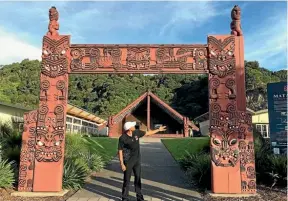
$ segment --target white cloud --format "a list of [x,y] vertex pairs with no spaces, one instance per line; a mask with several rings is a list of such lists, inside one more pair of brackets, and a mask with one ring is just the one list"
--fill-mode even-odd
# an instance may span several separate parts
[[[171,10],[170,12],[171,18],[162,28],[159,34],[160,36],[166,34],[168,31],[169,33],[168,29],[173,30],[171,29],[173,25],[180,24],[184,22],[194,22],[194,28],[195,27],[200,26],[207,22],[210,19],[216,16],[221,15],[227,15],[227,13],[229,13],[231,9],[217,9],[217,5],[215,2],[209,1],[203,2],[205,1],[200,1],[202,2],[170,2],[167,7],[172,9]],[[191,30],[193,27],[190,27]]]
[[2,28],[0,26],[0,53],[1,51],[0,58],[0,64],[3,65],[10,64],[14,62],[20,62],[24,59],[29,59],[33,60],[36,59],[40,60],[41,58],[41,48],[40,48],[33,46],[26,42],[22,40],[14,34],[6,31]]
[[287,66],[283,66],[283,59],[287,65],[287,18],[283,18],[283,17],[281,12],[281,16],[274,16],[270,18],[258,27],[255,27],[253,33],[247,35],[245,42],[245,60],[255,60],[259,61],[260,65],[266,68],[273,70],[285,69]]

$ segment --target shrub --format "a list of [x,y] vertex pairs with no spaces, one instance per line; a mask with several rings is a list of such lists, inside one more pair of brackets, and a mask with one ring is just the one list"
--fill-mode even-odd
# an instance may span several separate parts
[[76,156],[80,154],[78,153],[84,152],[88,150],[87,145],[84,138],[81,137],[81,135],[73,134],[67,134],[66,137],[65,142],[66,140],[65,151],[65,156],[68,157],[74,158]]
[[85,161],[88,167],[91,171],[99,171],[104,167],[104,163],[102,157],[97,154],[93,153],[92,153],[89,151],[85,153],[81,153],[81,159],[82,157]]
[[187,158],[186,156],[186,161],[190,160],[189,161],[189,166],[187,169],[186,174],[190,177],[193,184],[203,189],[210,189],[211,187],[211,161],[210,154],[204,153],[200,153],[196,154],[191,154],[193,155],[188,154]]
[[9,161],[14,161],[18,165],[20,161],[20,152],[21,148],[22,136],[20,132],[15,129],[10,125],[6,123],[5,124],[1,123],[0,124],[0,128],[1,146],[1,150],[3,159],[7,159]]
[[270,170],[268,173],[270,177],[271,187],[275,186],[280,186],[285,187],[287,184],[287,159],[286,155],[274,155],[270,154],[272,155],[268,155],[269,169]]
[[83,166],[86,170],[87,172],[94,171],[98,171],[104,167],[104,163],[102,157],[98,154],[98,150],[94,148],[98,146],[99,146],[103,147],[93,140],[89,138],[85,138],[80,135],[71,134],[67,134],[69,135],[66,135],[66,145],[65,156],[69,158],[73,159]]
[[2,139],[7,135],[8,135],[13,132],[13,126],[12,128],[11,124],[7,123],[2,123],[4,122],[0,121],[0,138],[2,138]]
[[68,158],[66,158],[64,162],[63,181],[63,188],[66,189],[74,189],[76,190],[81,188],[84,186],[86,177],[87,177],[87,173],[86,169],[83,165],[72,159]]
[[89,151],[90,151],[93,153],[97,153],[97,151],[96,147],[99,147],[103,149],[103,148],[100,144],[96,142],[92,139],[83,137],[81,135],[77,134],[67,134],[66,136],[65,155],[65,156],[70,157],[80,156],[78,155],[81,153],[85,153]]
[[16,146],[14,147],[8,147],[4,149],[3,154],[3,158],[8,160],[9,161],[14,161],[18,166],[20,163],[20,156],[21,148]]
[[7,188],[12,187],[15,181],[13,169],[13,162],[9,162],[8,160],[1,160],[0,163],[0,188]]
[[182,157],[179,161],[180,166],[185,170],[185,171],[191,167],[192,167],[193,163],[193,160],[194,154],[191,154],[187,151],[185,151],[185,153],[184,157]]

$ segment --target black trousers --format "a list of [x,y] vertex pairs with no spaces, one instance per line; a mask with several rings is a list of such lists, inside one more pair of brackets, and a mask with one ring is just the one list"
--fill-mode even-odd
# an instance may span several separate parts
[[124,173],[123,183],[122,192],[122,201],[128,201],[129,193],[130,181],[132,172],[133,170],[134,178],[135,178],[134,182],[135,190],[137,197],[137,201],[139,201],[144,200],[141,191],[141,164],[140,160],[135,160],[133,161],[129,161],[125,163],[126,169],[126,170]]

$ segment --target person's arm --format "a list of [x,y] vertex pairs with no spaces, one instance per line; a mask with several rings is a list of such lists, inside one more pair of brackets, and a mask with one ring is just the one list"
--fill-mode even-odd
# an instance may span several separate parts
[[162,131],[166,131],[166,126],[160,126],[159,128],[154,130],[150,130],[145,133],[145,136],[153,135],[157,133]]
[[122,171],[125,171],[126,169],[126,167],[123,160],[123,150],[119,150],[118,153],[119,157],[120,165],[122,169]]
[[120,164],[122,171],[126,171],[126,166],[124,165],[123,152],[124,143],[123,142],[120,138],[119,140],[118,147],[118,155],[120,163]]

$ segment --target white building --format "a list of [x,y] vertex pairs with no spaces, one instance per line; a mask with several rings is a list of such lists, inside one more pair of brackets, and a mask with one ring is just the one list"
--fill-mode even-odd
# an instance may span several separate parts
[[[73,133],[86,134],[100,136],[108,136],[108,128],[106,127],[107,121],[96,116],[83,109],[78,107],[71,104],[67,104],[66,123],[66,133]],[[30,109],[9,104],[0,102],[0,119],[1,123],[7,123],[12,124],[14,128],[18,128],[21,130],[23,126],[24,119],[23,118],[24,113],[34,109]]]

